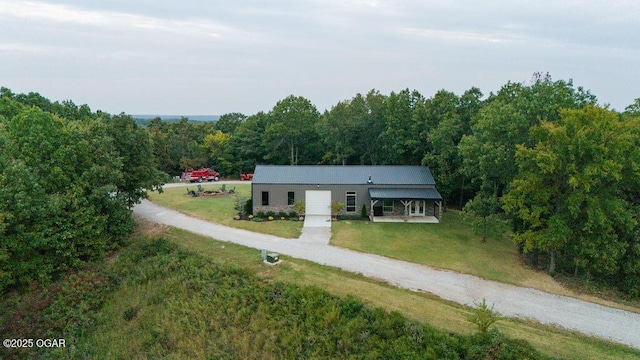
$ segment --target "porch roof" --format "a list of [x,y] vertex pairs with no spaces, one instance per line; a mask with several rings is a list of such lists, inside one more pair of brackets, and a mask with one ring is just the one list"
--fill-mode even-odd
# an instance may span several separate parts
[[433,200],[442,200],[442,198],[438,191],[434,188],[426,188],[422,189],[414,188],[369,188],[368,191],[371,199],[410,199]]

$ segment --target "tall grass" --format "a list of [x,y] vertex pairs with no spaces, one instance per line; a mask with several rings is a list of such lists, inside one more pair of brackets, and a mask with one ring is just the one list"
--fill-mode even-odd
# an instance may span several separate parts
[[[68,277],[48,289],[32,291],[0,302],[0,328],[6,337],[43,336],[66,339],[67,347],[60,349],[30,349],[0,353],[1,358],[138,359],[159,358],[363,358],[483,358],[491,354],[505,358],[544,358],[522,340],[511,340],[503,335],[518,327],[528,329],[524,334],[540,344],[541,340],[554,345],[541,346],[547,354],[562,354],[565,347],[578,349],[569,358],[634,358],[638,352],[596,340],[582,339],[570,333],[504,320],[499,323],[500,333],[491,333],[487,336],[462,335],[440,330],[415,320],[421,316],[409,310],[437,308],[433,313],[444,317],[443,323],[453,323],[467,314],[459,306],[378,283],[372,280],[306,262],[288,258],[278,268],[261,265],[259,252],[239,246],[188,236],[182,231],[166,229],[149,238],[135,239],[130,247],[113,256],[105,262]],[[29,313],[29,321],[14,321]],[[395,310],[410,314],[409,320]],[[471,324],[453,326],[472,329]],[[364,301],[353,294],[362,294]]]
[[[108,295],[93,286],[80,288],[74,296],[64,291],[58,293],[70,308],[83,308],[82,304],[71,299],[105,299],[88,305],[95,313],[89,323],[71,315],[65,309],[60,312],[69,321],[57,323],[54,315],[43,319],[38,325],[52,326],[64,336],[69,346],[61,349],[36,349],[6,352],[6,356],[20,358],[61,358],[84,359],[91,358],[138,359],[157,358],[202,359],[348,358],[352,357],[390,359],[394,358],[439,359],[481,358],[491,353],[506,359],[545,358],[524,342],[511,340],[497,332],[490,337],[465,336],[439,331],[432,327],[408,320],[398,312],[388,312],[380,308],[371,308],[354,298],[340,299],[314,286],[299,286],[282,282],[266,283],[247,269],[231,264],[217,264],[197,255],[183,251],[176,245],[162,238],[140,241],[120,254],[111,265],[94,271],[108,278]],[[43,311],[57,311],[55,298]],[[70,322],[74,331],[68,331]]]

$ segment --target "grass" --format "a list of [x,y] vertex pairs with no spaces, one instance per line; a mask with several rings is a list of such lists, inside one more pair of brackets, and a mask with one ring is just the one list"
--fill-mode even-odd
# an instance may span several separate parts
[[[441,224],[372,223],[367,221],[340,221],[332,223],[332,245],[375,254],[469,274],[495,281],[533,288],[560,295],[569,296],[592,302],[635,312],[640,312],[636,304],[616,299],[610,300],[578,292],[564,286],[544,272],[531,269],[522,264],[516,247],[507,234],[491,238],[483,243],[456,211],[447,211]],[[201,219],[233,227],[289,238],[298,238],[303,224],[297,221],[273,221],[257,222],[232,220],[235,213],[232,196],[201,197],[193,198],[187,195],[186,187],[168,188],[162,194],[150,193],[150,199],[155,202]],[[246,198],[250,198],[250,184],[245,184],[235,185],[237,194]],[[218,189],[221,185],[204,185],[204,189]],[[197,189],[195,184],[190,189]]]
[[[397,311],[418,324],[403,328],[414,331],[426,323],[440,331],[441,350],[449,339],[472,334],[475,328],[466,319],[471,309],[426,294],[400,289],[359,275],[285,256],[280,266],[266,266],[261,261],[260,251],[192,234],[188,232],[139,220],[138,232],[132,236],[131,245],[112,256],[100,266],[93,266],[54,285],[45,298],[52,299],[44,303],[27,292],[22,298],[0,299],[0,329],[13,329],[5,334],[10,337],[66,338],[67,347],[62,349],[29,349],[4,356],[0,348],[0,358],[65,359],[100,358],[277,358],[278,351],[283,348],[292,353],[288,341],[304,339],[311,342],[329,333],[340,332],[345,345],[353,343],[344,328],[332,327],[336,319],[329,310],[334,309],[333,301],[322,294],[320,302],[315,302],[321,292],[306,287],[320,288],[345,301],[351,297],[371,307],[383,308],[392,319],[399,319],[390,312]],[[554,328],[516,319],[498,321],[497,328],[510,338],[523,339],[546,356],[570,359],[640,359],[640,351]],[[270,293],[271,289],[279,289],[288,296],[287,311],[263,302],[256,302],[256,290],[264,295]],[[16,326],[15,317],[10,316],[12,307],[23,307],[18,313],[31,315]],[[377,327],[388,333],[393,332],[398,321],[379,319],[385,325]],[[315,346],[341,346],[339,342],[318,342]],[[358,329],[359,323],[350,323],[350,329]],[[309,322],[295,323],[301,318],[310,318]],[[458,349],[467,345],[456,343]],[[26,328],[43,333],[28,332]],[[34,316],[40,310],[43,316]],[[57,293],[63,297],[51,297]]]
[[[149,199],[157,204],[162,205],[201,219],[232,227],[273,235],[285,238],[296,238],[300,236],[303,223],[299,221],[285,221],[279,220],[258,222],[232,219],[238,213],[234,208],[234,202],[235,196],[227,193],[221,195],[192,197],[187,194],[187,188],[197,191],[197,185],[165,189],[163,193],[149,192]],[[250,183],[227,186],[227,191],[235,186],[235,195],[249,199],[251,190]],[[220,185],[203,185],[204,190],[215,190],[220,189]]]
[[546,275],[526,268],[521,265],[516,247],[507,236],[495,237],[483,243],[473,232],[469,225],[463,222],[459,212],[449,211],[444,214],[443,223],[437,224],[373,223],[366,221],[344,221],[333,223],[331,244],[363,252],[368,252],[417,263],[474,275],[487,279],[501,282],[534,287],[546,290],[551,286],[555,292],[562,291],[553,284],[553,279]]
[[[221,242],[194,235],[178,229],[165,228],[164,237],[213,261],[236,264],[257,274],[266,282],[280,281],[302,285],[310,285],[317,286],[341,297],[353,296],[373,307],[381,307],[388,311],[398,311],[413,320],[429,324],[439,329],[457,333],[470,334],[475,328],[466,320],[469,310],[461,305],[443,300],[429,294],[400,289],[378,281],[356,274],[298,259],[282,256],[283,264],[275,267],[266,266],[262,264],[259,251],[238,245]],[[497,322],[497,328],[509,337],[528,341],[535,349],[548,356],[569,359],[640,359],[640,352],[627,347],[553,327],[517,319],[507,319]]]

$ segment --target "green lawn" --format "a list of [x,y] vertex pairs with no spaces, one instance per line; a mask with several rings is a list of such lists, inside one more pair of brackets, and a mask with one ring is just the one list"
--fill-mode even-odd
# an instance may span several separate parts
[[[331,244],[363,252],[373,253],[389,257],[474,275],[491,280],[539,289],[547,292],[574,297],[593,302],[637,312],[638,308],[610,301],[597,297],[577,293],[561,285],[546,273],[528,268],[521,263],[517,248],[512,242],[507,234],[490,238],[485,242],[481,242],[479,236],[474,234],[469,224],[463,221],[458,211],[449,211],[444,213],[444,221],[439,224],[372,223],[364,220],[345,220],[332,223],[332,235]],[[187,194],[187,187],[167,188],[162,194],[150,193],[150,200],[157,203],[205,220],[237,228],[289,238],[299,238],[303,222],[278,220],[261,222],[234,220],[234,197],[228,194],[209,197],[192,197]],[[250,183],[249,184],[227,185],[227,189],[235,187],[236,195],[250,198]],[[220,184],[202,185],[206,189],[220,189]],[[192,185],[188,189],[197,190],[197,185]]]
[[[149,199],[158,204],[175,209],[183,213],[205,220],[232,227],[288,238],[299,238],[303,222],[295,221],[285,221],[279,220],[259,222],[232,219],[237,212],[234,208],[234,199],[236,195],[249,199],[251,190],[250,184],[240,184],[238,185],[227,185],[226,191],[235,187],[235,195],[226,193],[222,195],[192,197],[187,194],[187,189],[197,191],[197,185],[165,189],[163,193],[149,192]],[[205,190],[220,190],[221,184],[202,185]]]
[[533,271],[521,265],[516,247],[507,235],[491,238],[486,242],[481,242],[479,237],[474,234],[470,226],[462,220],[459,212],[449,211],[444,213],[443,222],[439,224],[391,223],[373,223],[366,221],[341,221],[333,223],[331,244],[359,251],[379,254],[389,257],[470,274],[492,280],[526,286],[533,286],[545,289],[554,283],[553,279],[543,273]]

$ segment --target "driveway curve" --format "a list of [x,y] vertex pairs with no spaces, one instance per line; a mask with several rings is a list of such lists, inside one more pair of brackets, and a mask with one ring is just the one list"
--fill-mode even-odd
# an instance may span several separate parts
[[231,242],[257,249],[262,249],[334,267],[384,281],[396,286],[417,291],[426,291],[447,300],[470,306],[485,298],[488,304],[494,304],[494,310],[505,316],[530,319],[545,324],[552,324],[570,330],[616,342],[640,349],[640,314],[620,310],[568,297],[551,294],[537,290],[487,280],[477,277],[371,254],[358,252],[329,245],[323,241],[300,239],[289,239],[232,228],[200,220],[144,200],[133,208],[135,213],[154,222],[175,227],[222,241]]

